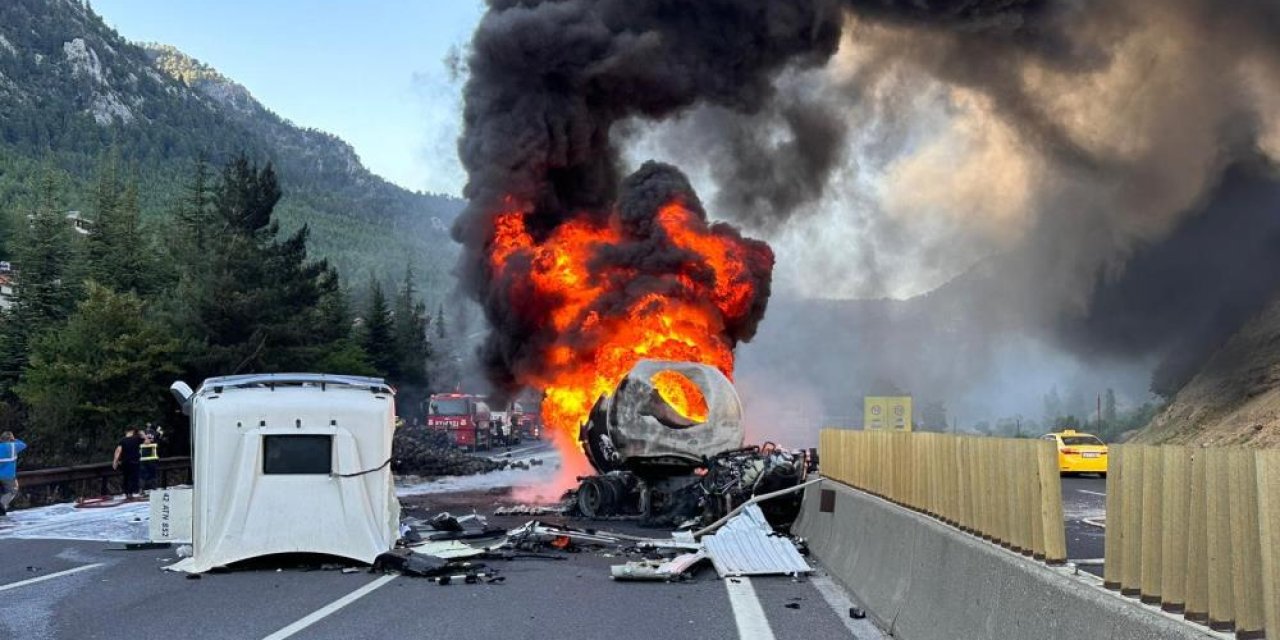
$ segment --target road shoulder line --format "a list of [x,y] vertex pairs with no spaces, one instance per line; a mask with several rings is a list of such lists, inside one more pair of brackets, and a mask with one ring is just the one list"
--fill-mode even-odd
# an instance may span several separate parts
[[396,578],[399,574],[392,574],[379,577],[374,580],[285,627],[265,637],[264,640],[283,640],[290,637],[370,593],[385,585]]
[[85,571],[103,566],[106,563],[94,563],[30,579],[4,585],[0,585],[0,592],[6,591],[43,582],[49,580]]

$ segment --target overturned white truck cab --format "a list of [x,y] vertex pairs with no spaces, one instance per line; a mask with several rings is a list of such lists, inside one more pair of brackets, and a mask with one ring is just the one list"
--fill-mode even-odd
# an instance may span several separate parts
[[191,420],[192,456],[192,556],[168,568],[197,573],[246,559],[281,553],[318,553],[371,562],[397,541],[400,515],[390,464],[395,423],[394,390],[379,378],[314,374],[261,374],[209,378],[195,391],[180,381],[170,388]]

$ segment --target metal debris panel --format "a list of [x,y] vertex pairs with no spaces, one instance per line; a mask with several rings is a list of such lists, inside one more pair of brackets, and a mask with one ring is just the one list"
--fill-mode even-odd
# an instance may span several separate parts
[[716,533],[701,538],[707,554],[721,577],[756,575],[808,573],[812,570],[789,538],[775,534],[758,507],[753,504],[747,506],[740,514],[731,519]]

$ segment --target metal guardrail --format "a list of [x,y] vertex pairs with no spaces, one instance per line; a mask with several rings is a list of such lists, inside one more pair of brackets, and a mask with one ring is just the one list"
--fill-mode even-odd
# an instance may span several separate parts
[[[112,494],[112,481],[120,477],[120,472],[112,468],[111,462],[30,470],[18,472],[18,483],[22,493],[29,496],[38,493],[58,495],[63,498],[90,497]],[[160,487],[170,486],[170,480],[176,480],[175,484],[190,478],[191,461],[189,457],[168,457],[156,461],[156,479]],[[38,487],[41,491],[33,492]]]

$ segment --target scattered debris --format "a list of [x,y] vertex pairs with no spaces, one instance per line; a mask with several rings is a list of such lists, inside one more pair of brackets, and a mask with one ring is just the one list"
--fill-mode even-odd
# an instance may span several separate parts
[[552,506],[536,505],[515,505],[497,508],[494,513],[495,516],[522,515],[561,515],[565,513],[567,508],[561,505]]
[[800,604],[795,602],[791,602],[784,605],[786,608],[791,609],[798,609],[800,608]]
[[849,614],[850,618],[855,619],[863,619],[867,616],[863,609],[856,607],[849,607]]
[[361,570],[356,567],[346,567],[341,570],[341,573],[346,574],[355,573]]
[[482,572],[486,565],[476,563],[447,559],[414,552],[408,549],[397,549],[381,554],[376,558],[372,568],[372,572],[385,572],[394,571],[406,576],[436,578],[447,578],[439,584],[447,584],[454,579],[474,582],[479,577],[489,577],[495,575],[494,571]]
[[702,537],[702,542],[707,554],[721,577],[731,576],[808,573],[812,570],[789,538],[776,534],[757,505],[750,504],[739,514],[730,519],[714,534]]
[[621,565],[612,565],[611,570],[611,578],[615,580],[658,581],[670,581],[686,579],[697,564],[706,559],[705,553],[701,551],[695,553],[684,554],[663,562],[648,560],[628,562]]
[[507,466],[506,461],[495,461],[484,457],[469,455],[457,450],[445,432],[428,430],[424,425],[397,429],[393,439],[393,457],[392,468],[395,474],[428,477],[473,475],[501,469]]

